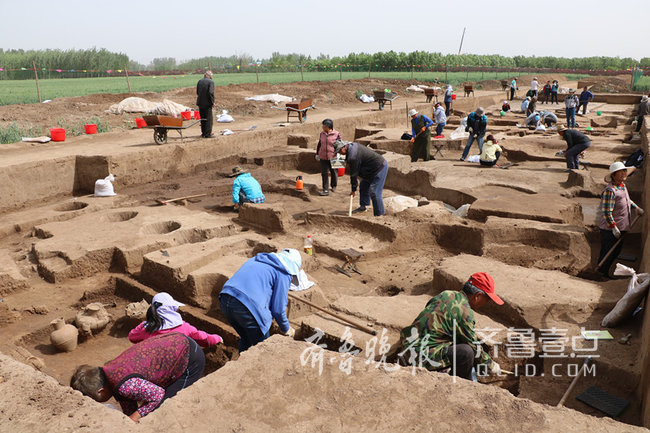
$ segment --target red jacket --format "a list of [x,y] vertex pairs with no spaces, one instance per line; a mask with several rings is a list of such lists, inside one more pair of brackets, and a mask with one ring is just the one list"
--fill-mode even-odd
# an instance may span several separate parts
[[317,146],[316,152],[320,159],[325,160],[329,160],[333,159],[335,155],[334,148],[334,141],[341,140],[341,136],[339,132],[333,129],[328,133],[323,131],[320,133],[319,142]]

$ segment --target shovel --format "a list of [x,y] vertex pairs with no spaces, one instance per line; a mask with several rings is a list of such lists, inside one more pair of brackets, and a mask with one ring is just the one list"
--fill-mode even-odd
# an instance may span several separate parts
[[206,196],[207,194],[208,193],[205,193],[201,194],[193,195],[181,197],[165,200],[157,199],[154,200],[159,204],[157,205],[164,205],[175,202],[184,200],[189,199]]

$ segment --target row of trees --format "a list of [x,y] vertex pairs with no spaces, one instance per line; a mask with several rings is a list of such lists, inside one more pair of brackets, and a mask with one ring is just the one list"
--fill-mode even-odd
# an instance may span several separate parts
[[[196,71],[211,67],[216,70],[239,71],[250,70],[251,65],[264,70],[284,70],[302,67],[308,70],[333,68],[344,64],[348,70],[352,68],[380,70],[410,68],[414,66],[420,68],[461,67],[499,68],[504,69],[527,68],[570,70],[609,70],[620,71],[635,67],[650,68],[650,57],[645,57],[638,61],[632,58],[607,57],[603,56],[578,58],[522,56],[507,57],[499,55],[451,54],[443,54],[436,52],[414,51],[409,53],[390,51],[371,54],[365,53],[351,53],[346,56],[331,56],[322,54],[314,58],[303,54],[296,53],[282,54],[276,51],[268,59],[255,59],[246,53],[223,57],[205,57],[179,62],[173,57],[155,58],[148,66],[130,60],[126,54],[111,52],[105,49],[92,48],[84,50],[0,50],[0,78],[8,79],[17,78],[30,78],[29,74],[19,69],[31,70],[32,61],[36,63],[38,69],[83,72],[87,76],[105,76],[107,70],[118,70],[126,68],[132,71]],[[72,76],[64,71],[61,76]]]

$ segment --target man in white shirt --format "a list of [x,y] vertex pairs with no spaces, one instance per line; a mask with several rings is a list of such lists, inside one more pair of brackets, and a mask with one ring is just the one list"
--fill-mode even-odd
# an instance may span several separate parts
[[534,96],[536,97],[538,93],[538,86],[539,84],[537,80],[537,77],[534,77],[531,83],[531,89],[534,93],[533,97]]

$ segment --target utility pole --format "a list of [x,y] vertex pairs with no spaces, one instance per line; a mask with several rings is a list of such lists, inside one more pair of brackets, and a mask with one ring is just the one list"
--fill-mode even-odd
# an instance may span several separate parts
[[459,56],[461,53],[462,47],[464,39],[464,35],[465,35],[466,28],[464,27],[462,35],[459,49],[458,54]]

